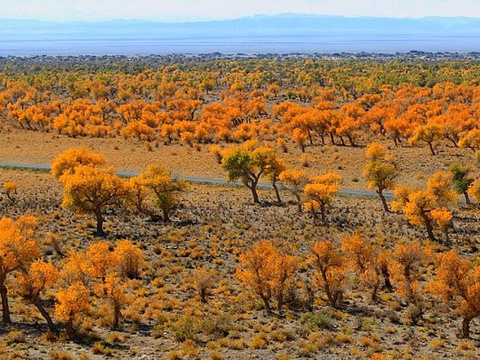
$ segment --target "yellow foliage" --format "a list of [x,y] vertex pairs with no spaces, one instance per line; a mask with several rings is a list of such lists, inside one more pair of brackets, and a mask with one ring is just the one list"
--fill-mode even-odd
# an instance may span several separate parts
[[76,167],[74,173],[66,173],[59,178],[64,185],[62,205],[79,211],[93,213],[97,221],[97,234],[103,234],[103,214],[106,208],[116,205],[125,194],[125,188],[124,183],[115,172],[113,168],[104,169],[88,165],[81,165]]
[[81,165],[100,166],[105,164],[106,162],[105,158],[102,155],[94,153],[90,153],[84,148],[71,148],[64,151],[64,152],[57,156],[52,165],[52,175],[58,178],[67,173],[72,173],[77,166]]
[[443,205],[448,205],[452,203],[458,202],[458,197],[457,193],[453,190],[452,174],[444,172],[436,172],[433,176],[428,179],[427,185],[427,189],[435,198],[438,204]]
[[129,240],[120,240],[116,245],[115,249],[112,254],[113,260],[117,267],[119,275],[124,276],[130,278],[138,278],[140,271],[144,264],[145,260],[145,256],[140,248],[136,246]]
[[23,216],[16,223],[7,217],[0,220],[0,277],[4,278],[11,272],[21,268],[28,268],[30,263],[39,256],[39,249],[37,241],[33,238],[34,234],[35,218]]
[[86,312],[89,308],[90,290],[84,285],[77,282],[65,288],[60,288],[56,295],[58,302],[55,307],[55,315],[61,320],[67,322],[67,331],[71,337],[74,333],[73,326],[75,321],[79,320],[80,315]]
[[58,278],[58,270],[50,263],[45,262],[41,260],[37,260],[31,264],[30,268],[28,273],[22,273],[19,277],[16,290],[21,296],[33,302],[35,302],[40,297],[41,293],[55,284]]
[[367,159],[371,161],[380,160],[384,160],[386,155],[386,153],[385,149],[382,144],[376,143],[374,142],[369,145],[366,150],[365,155]]

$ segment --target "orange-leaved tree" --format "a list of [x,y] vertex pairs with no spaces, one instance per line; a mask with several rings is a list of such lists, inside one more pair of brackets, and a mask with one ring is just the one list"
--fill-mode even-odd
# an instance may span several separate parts
[[456,250],[452,250],[448,252],[438,255],[438,267],[436,277],[428,285],[428,290],[440,296],[446,303],[453,304],[459,311],[463,317],[461,336],[464,338],[470,338],[470,324],[473,319],[480,317],[480,265],[473,260],[462,259]]
[[65,330],[70,339],[72,340],[76,339],[77,335],[76,323],[80,320],[82,315],[89,311],[90,291],[85,285],[80,282],[74,282],[74,283],[64,288],[63,287],[59,289],[56,295],[58,301],[56,305],[55,312],[56,316],[62,321],[66,322]]
[[37,260],[31,264],[29,268],[21,272],[18,279],[16,291],[23,298],[35,306],[46,321],[49,328],[52,333],[57,333],[57,329],[52,320],[50,315],[46,310],[42,302],[42,295],[56,283],[58,276],[58,271],[53,264],[41,260]]
[[263,302],[265,309],[270,312],[272,310],[271,299],[274,298],[277,300],[277,310],[281,312],[284,302],[284,297],[289,285],[293,280],[296,269],[297,258],[293,256],[285,255],[270,242],[272,241],[264,240],[252,246],[252,249],[241,255],[240,260],[241,267],[237,269],[237,277],[248,286],[252,289],[252,290]]
[[328,302],[332,307],[336,308],[341,306],[344,293],[348,285],[348,280],[347,278],[349,269],[346,265],[346,258],[336,250],[331,241],[318,241],[314,246],[312,250],[313,254],[313,260],[315,267],[318,271],[315,275],[314,281],[326,294]]
[[387,265],[385,274],[382,270],[385,270],[384,258],[379,248],[376,246],[363,240],[359,234],[353,234],[355,235],[345,237],[342,241],[341,248],[348,258],[348,263],[352,270],[356,272],[358,279],[362,286],[372,291],[371,292],[371,300],[375,303],[377,300],[377,295],[383,279],[387,282],[388,277],[389,274]]
[[417,144],[421,142],[424,142],[428,144],[430,150],[432,155],[436,155],[434,147],[434,143],[442,139],[444,135],[442,127],[439,124],[429,123],[425,125],[420,125],[415,128],[413,135],[409,139],[410,144]]
[[39,256],[39,249],[38,244],[34,237],[34,231],[36,223],[34,218],[27,216],[22,216],[15,222],[8,218],[2,218],[0,221],[0,293],[2,304],[2,320],[5,324],[11,322],[8,297],[7,280],[8,276],[14,272],[21,272],[26,273],[34,259]]
[[400,244],[396,246],[393,255],[394,264],[393,265],[393,276],[399,286],[395,289],[399,294],[403,296],[412,307],[410,314],[410,317],[413,324],[416,324],[422,316],[424,311],[423,304],[422,293],[419,280],[421,274],[420,270],[426,259],[425,251],[420,243],[411,243],[407,244]]
[[117,260],[110,249],[110,244],[106,242],[103,241],[92,244],[86,252],[86,256],[88,263],[88,269],[92,277],[99,278],[100,280],[94,287],[95,294],[100,298],[106,299],[111,305],[113,315],[111,323],[112,329],[115,330],[118,328],[122,315],[121,311],[122,307],[125,302],[125,286],[122,282],[122,278],[115,270]]
[[120,240],[116,245],[115,249],[112,254],[114,263],[117,268],[117,272],[122,276],[127,278],[132,279],[138,278],[141,270],[145,262],[145,257],[141,249],[133,244],[130,240]]
[[10,182],[12,181],[8,182],[5,182],[3,185],[3,189],[5,192],[5,194],[12,204],[14,204],[16,200],[17,190],[17,183],[15,182]]
[[280,175],[285,171],[286,167],[284,163],[280,158],[274,157],[269,163],[266,173],[268,177],[271,182],[275,192],[278,205],[279,204],[283,203],[282,202],[277,184],[280,179]]

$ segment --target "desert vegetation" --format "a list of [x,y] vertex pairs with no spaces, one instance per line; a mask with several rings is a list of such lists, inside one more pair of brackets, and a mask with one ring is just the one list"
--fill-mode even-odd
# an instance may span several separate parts
[[[223,60],[193,61],[173,59],[170,63],[154,68],[88,63],[74,71],[42,63],[40,68],[17,61],[21,74],[5,65],[0,72],[1,83],[2,137],[24,133],[52,135],[59,139],[79,139],[80,144],[112,138],[134,144],[141,154],[173,148],[204,153],[229,185],[189,183],[177,177],[178,170],[163,156],[143,165],[141,172],[122,174],[107,153],[98,153],[86,147],[72,147],[56,153],[49,171],[1,169],[0,290],[2,305],[1,356],[11,359],[137,357],[177,359],[320,358],[412,359],[437,357],[478,358],[480,302],[478,252],[479,157],[480,143],[478,64],[463,62],[450,63],[294,60]],[[347,196],[340,191],[351,182],[341,174],[341,162],[319,168],[308,159],[315,154],[330,156],[325,149],[359,152],[362,161],[349,171],[372,192]],[[433,159],[432,166],[413,181],[405,182],[406,150],[424,146],[422,156]]]

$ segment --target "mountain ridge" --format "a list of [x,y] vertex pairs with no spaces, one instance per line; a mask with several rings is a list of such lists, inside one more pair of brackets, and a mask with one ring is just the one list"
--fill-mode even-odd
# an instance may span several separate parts
[[336,21],[340,23],[359,23],[364,25],[368,23],[373,24],[378,23],[402,24],[446,25],[453,26],[469,25],[473,24],[480,25],[480,18],[474,17],[447,17],[433,16],[414,18],[416,17],[404,17],[400,18],[392,17],[378,17],[366,16],[352,17],[337,15],[325,15],[290,13],[285,13],[276,15],[267,15],[259,14],[250,16],[231,19],[226,19],[195,21],[163,21],[135,19],[116,19],[101,21],[49,21],[30,19],[22,19],[0,18],[0,30],[10,26],[16,27],[21,26],[25,28],[42,26],[51,27],[78,26],[86,25],[95,26],[136,25],[165,26],[198,26],[225,25],[239,23],[245,23],[262,21],[268,24],[287,21],[288,24],[292,21],[305,22],[317,22],[321,25],[322,22],[327,22],[330,26],[332,21]]

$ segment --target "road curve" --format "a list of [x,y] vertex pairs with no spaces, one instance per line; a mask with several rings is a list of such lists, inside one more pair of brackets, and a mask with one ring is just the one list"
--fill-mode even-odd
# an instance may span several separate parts
[[[188,182],[192,183],[207,184],[227,186],[241,186],[242,182],[232,182],[222,179],[216,179],[199,177],[185,176],[173,173],[172,176],[177,179],[182,179]],[[0,168],[24,170],[30,170],[46,172],[50,171],[51,169],[50,165],[34,164],[27,164],[11,162],[0,162]],[[347,189],[343,188],[339,190],[339,195],[350,197],[377,197],[378,195],[375,191],[365,190]],[[138,175],[136,172],[119,170],[117,174],[123,177],[130,177]],[[271,189],[273,186],[269,183],[258,183],[259,188]],[[393,199],[394,197],[393,193],[389,192],[385,192],[384,194],[387,199]]]

